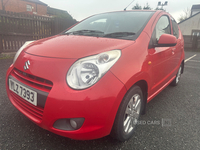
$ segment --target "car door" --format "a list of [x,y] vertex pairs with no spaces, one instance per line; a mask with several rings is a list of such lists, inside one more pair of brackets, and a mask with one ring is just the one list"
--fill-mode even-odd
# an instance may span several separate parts
[[172,53],[173,53],[171,61],[172,70],[174,71],[174,75],[173,73],[174,76],[177,72],[177,70],[176,72],[177,68],[179,68],[178,64],[179,64],[181,56],[181,50],[183,49],[183,45],[182,41],[184,41],[180,38],[182,38],[180,32],[180,31],[177,24],[175,20],[171,17],[172,27],[173,31],[173,35],[177,38],[177,42],[176,46],[172,47]]
[[170,77],[168,76],[172,69],[170,63],[172,55],[172,47],[157,47],[158,41],[161,35],[164,34],[171,34],[171,26],[169,18],[167,15],[164,15],[160,17],[155,26],[151,38],[148,51],[149,51],[149,56],[151,60],[152,67],[151,78],[152,79],[151,84],[151,93],[149,93],[150,95],[154,93],[164,86],[167,81],[168,81]]

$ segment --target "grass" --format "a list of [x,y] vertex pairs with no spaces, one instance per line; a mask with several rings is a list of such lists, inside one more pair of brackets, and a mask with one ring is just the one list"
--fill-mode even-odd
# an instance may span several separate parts
[[15,56],[11,56],[6,54],[0,54],[0,60],[3,59],[13,59],[14,57]]

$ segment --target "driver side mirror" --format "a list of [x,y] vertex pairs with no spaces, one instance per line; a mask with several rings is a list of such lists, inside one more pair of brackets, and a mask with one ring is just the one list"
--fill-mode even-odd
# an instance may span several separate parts
[[171,47],[176,45],[177,44],[177,40],[175,36],[168,34],[162,34],[159,39],[158,42],[158,44],[154,46],[157,47]]

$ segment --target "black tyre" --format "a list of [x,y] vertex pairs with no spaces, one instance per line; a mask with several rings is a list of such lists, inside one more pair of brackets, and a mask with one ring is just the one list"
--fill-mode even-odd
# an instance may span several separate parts
[[178,85],[179,82],[181,77],[182,71],[182,64],[181,64],[178,71],[176,75],[176,77],[170,84],[171,86],[175,86]]
[[125,141],[129,139],[133,136],[134,131],[141,113],[141,108],[143,108],[143,103],[144,105],[143,98],[143,94],[141,88],[138,86],[133,86],[127,93],[121,103],[117,113],[113,127],[111,132],[111,136],[116,139],[120,141]]

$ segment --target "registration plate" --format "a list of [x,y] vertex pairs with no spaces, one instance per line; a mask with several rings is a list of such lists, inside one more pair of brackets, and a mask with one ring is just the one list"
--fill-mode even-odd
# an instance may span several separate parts
[[9,79],[9,89],[24,99],[30,103],[36,106],[37,106],[37,92],[34,91],[24,86],[17,82],[12,79]]

